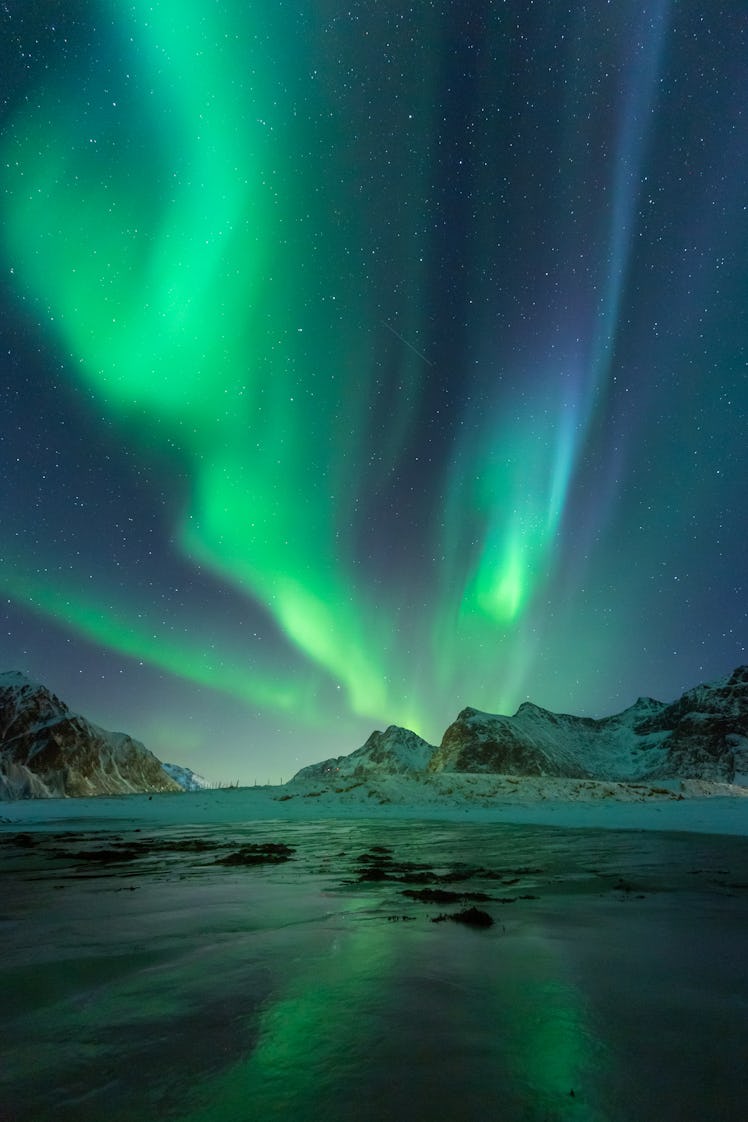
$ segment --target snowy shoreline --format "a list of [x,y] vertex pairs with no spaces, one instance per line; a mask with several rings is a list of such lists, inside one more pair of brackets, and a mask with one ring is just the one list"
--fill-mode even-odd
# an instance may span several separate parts
[[701,784],[695,781],[654,787],[570,780],[479,775],[451,775],[438,783],[408,780],[353,783],[342,789],[326,788],[312,782],[296,782],[280,786],[233,788],[192,792],[29,800],[0,803],[0,829],[56,830],[126,828],[143,823],[183,826],[244,822],[350,820],[499,823],[597,829],[675,831],[748,836],[748,789],[724,784]]

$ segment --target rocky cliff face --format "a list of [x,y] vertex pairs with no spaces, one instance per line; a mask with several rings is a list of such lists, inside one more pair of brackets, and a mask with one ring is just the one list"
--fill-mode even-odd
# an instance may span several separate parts
[[349,755],[329,759],[302,769],[294,778],[333,781],[363,780],[373,774],[406,775],[421,775],[425,773],[436,749],[412,731],[396,726],[389,726],[384,732],[374,731],[364,745]]
[[578,751],[580,737],[587,741],[591,730],[584,719],[555,714],[525,702],[513,717],[494,715],[469,708],[464,709],[447,729],[430,765],[431,771],[478,772],[500,772],[505,774],[591,777],[592,769],[583,762],[585,753]]
[[163,771],[160,761],[140,743],[125,734],[108,732],[70,711],[64,703],[43,686],[16,672],[0,673],[0,798],[83,796],[151,791],[178,791],[181,787]]
[[549,775],[630,781],[670,778],[694,778],[732,782],[737,774],[748,772],[748,667],[737,668],[728,678],[692,689],[671,705],[644,697],[622,713],[598,720],[550,712],[525,702],[512,718],[465,709],[447,730],[429,766],[432,771],[485,772],[525,775]]
[[726,678],[710,684],[700,685],[688,691],[678,700],[643,722],[640,727],[642,735],[664,733],[668,772],[703,778],[722,778],[730,780],[735,776],[748,774],[748,666],[739,666]]

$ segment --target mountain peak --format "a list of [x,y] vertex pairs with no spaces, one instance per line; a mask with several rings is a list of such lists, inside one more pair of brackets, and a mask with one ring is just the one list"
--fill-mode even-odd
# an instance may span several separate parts
[[327,780],[342,781],[348,779],[362,780],[370,774],[420,775],[426,772],[436,750],[435,746],[431,745],[411,730],[391,724],[384,732],[375,729],[362,746],[349,755],[328,759],[301,769],[291,780]]
[[7,671],[0,671],[0,689],[19,689],[23,688],[37,690],[43,690],[47,693],[51,692],[39,682],[32,678],[24,672],[16,670],[9,670]]
[[56,797],[172,790],[180,789],[165,773],[156,757],[140,743],[123,733],[107,732],[75,713],[48,689],[17,671],[0,672],[0,798]]
[[521,714],[532,715],[546,716],[550,715],[550,711],[541,707],[534,703],[528,700],[521,703],[516,712],[515,717]]

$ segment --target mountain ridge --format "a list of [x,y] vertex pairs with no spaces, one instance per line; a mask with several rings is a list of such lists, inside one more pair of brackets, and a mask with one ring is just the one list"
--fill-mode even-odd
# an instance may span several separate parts
[[[670,704],[645,695],[619,713],[597,718],[554,712],[525,700],[512,716],[487,713],[469,706],[462,709],[445,731],[439,746],[430,745],[412,732],[392,725],[384,732],[374,731],[363,746],[347,756],[337,757],[302,769],[294,779],[360,779],[395,773],[425,777],[439,773],[483,773],[629,782],[669,779],[693,779],[732,783],[736,776],[748,775],[748,666],[741,665],[725,678],[694,686]],[[398,745],[410,745],[408,751],[395,751]]]

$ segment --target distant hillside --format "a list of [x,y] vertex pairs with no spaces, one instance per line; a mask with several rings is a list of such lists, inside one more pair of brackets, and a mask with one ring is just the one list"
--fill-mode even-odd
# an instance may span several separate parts
[[16,672],[0,673],[0,799],[97,795],[157,791],[178,791],[183,789],[165,773],[159,760],[139,742],[124,733],[107,732],[72,711],[45,687]]
[[213,785],[208,779],[186,767],[170,763],[163,763],[161,766],[168,776],[176,782],[183,790],[190,791],[196,791],[210,789]]

